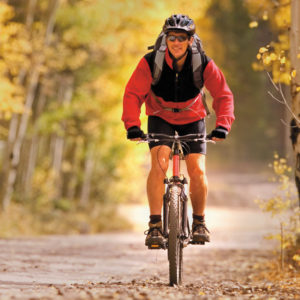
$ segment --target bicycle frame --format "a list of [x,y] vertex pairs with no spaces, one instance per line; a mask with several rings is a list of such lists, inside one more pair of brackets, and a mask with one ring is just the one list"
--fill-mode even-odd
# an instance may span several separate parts
[[170,136],[163,134],[148,134],[143,140],[147,142],[158,142],[160,141],[173,142],[171,155],[172,153],[173,170],[172,177],[164,179],[165,189],[165,193],[163,197],[163,234],[166,240],[164,245],[155,244],[149,246],[149,249],[168,249],[169,270],[170,278],[170,286],[181,284],[182,278],[183,250],[189,243],[195,243],[191,241],[191,234],[188,221],[187,210],[187,204],[188,200],[187,193],[187,179],[180,174],[180,161],[183,155],[182,151],[181,142],[198,141],[207,142],[206,137],[200,134],[191,134],[183,136],[178,136],[177,131],[175,136]]
[[182,220],[181,239],[184,240],[184,247],[189,243],[190,230],[188,222],[187,213],[187,203],[188,199],[187,194],[187,180],[184,176],[181,180],[180,169],[180,160],[183,155],[182,151],[181,142],[194,141],[210,142],[214,143],[212,140],[208,139],[204,135],[200,134],[190,134],[183,136],[179,136],[176,131],[175,136],[171,136],[163,134],[155,134],[149,133],[142,141],[151,142],[149,141],[158,142],[162,140],[167,141],[173,141],[172,152],[172,156],[173,164],[172,168],[173,172],[170,178],[165,178],[164,182],[165,186],[165,193],[163,197],[163,233],[166,238],[168,238],[168,198],[169,190],[172,185],[178,185],[181,190],[180,198],[182,203]]
[[173,161],[173,174],[174,180],[177,176],[179,179],[180,175],[179,173],[180,171],[180,156],[179,143],[177,140],[175,143],[174,141],[174,146]]

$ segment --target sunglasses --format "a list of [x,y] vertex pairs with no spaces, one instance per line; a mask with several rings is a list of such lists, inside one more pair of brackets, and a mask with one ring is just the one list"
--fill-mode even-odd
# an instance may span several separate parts
[[181,35],[177,36],[173,35],[168,35],[167,38],[167,40],[171,42],[175,42],[176,38],[179,42],[183,42],[187,40],[188,38],[187,36],[183,36]]

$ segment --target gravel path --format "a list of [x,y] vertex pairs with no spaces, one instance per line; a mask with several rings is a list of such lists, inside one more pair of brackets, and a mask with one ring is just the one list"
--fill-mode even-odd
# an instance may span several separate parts
[[[147,250],[144,245],[144,236],[142,232],[73,236],[55,236],[38,238],[4,239],[0,240],[0,299],[137,299],[296,299],[300,299],[299,277],[284,279],[280,282],[271,282],[266,279],[256,279],[258,265],[266,261],[272,254],[272,245],[261,237],[268,229],[273,230],[278,225],[256,211],[237,209],[232,210],[217,208],[210,208],[208,215],[208,221],[211,225],[212,235],[212,242],[204,246],[188,246],[184,251],[184,272],[183,285],[179,287],[168,287],[168,275],[167,252],[162,250]],[[230,218],[231,222],[223,222]],[[212,223],[211,218],[217,221]]]

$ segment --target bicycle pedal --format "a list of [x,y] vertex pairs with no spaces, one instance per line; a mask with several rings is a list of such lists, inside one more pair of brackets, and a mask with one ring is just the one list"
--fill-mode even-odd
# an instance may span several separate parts
[[156,244],[154,243],[149,245],[145,245],[149,248],[148,249],[152,250],[165,249],[163,250],[167,249],[167,242],[162,243],[164,244]]
[[190,244],[197,245],[205,245],[205,242],[203,241],[198,241],[200,242],[194,241],[190,241]]
[[161,245],[155,244],[151,245],[148,245],[148,249],[152,250],[156,250],[163,249],[165,248]]

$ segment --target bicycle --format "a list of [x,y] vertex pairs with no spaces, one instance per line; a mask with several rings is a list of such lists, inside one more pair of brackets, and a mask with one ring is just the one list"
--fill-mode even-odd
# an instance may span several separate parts
[[147,248],[152,249],[161,249],[168,250],[169,270],[169,277],[170,285],[172,286],[181,284],[182,280],[183,260],[183,248],[190,244],[205,244],[205,242],[200,242],[196,243],[191,240],[191,232],[187,212],[187,207],[188,199],[187,186],[188,182],[184,175],[180,174],[180,160],[184,159],[183,151],[182,150],[184,143],[194,141],[209,142],[216,143],[202,134],[191,134],[180,136],[176,132],[174,136],[163,134],[158,134],[148,133],[142,140],[142,142],[157,142],[161,141],[166,142],[172,142],[171,158],[173,162],[173,173],[171,177],[164,179],[165,189],[165,193],[163,197],[163,235],[166,241],[165,245],[152,245]]

